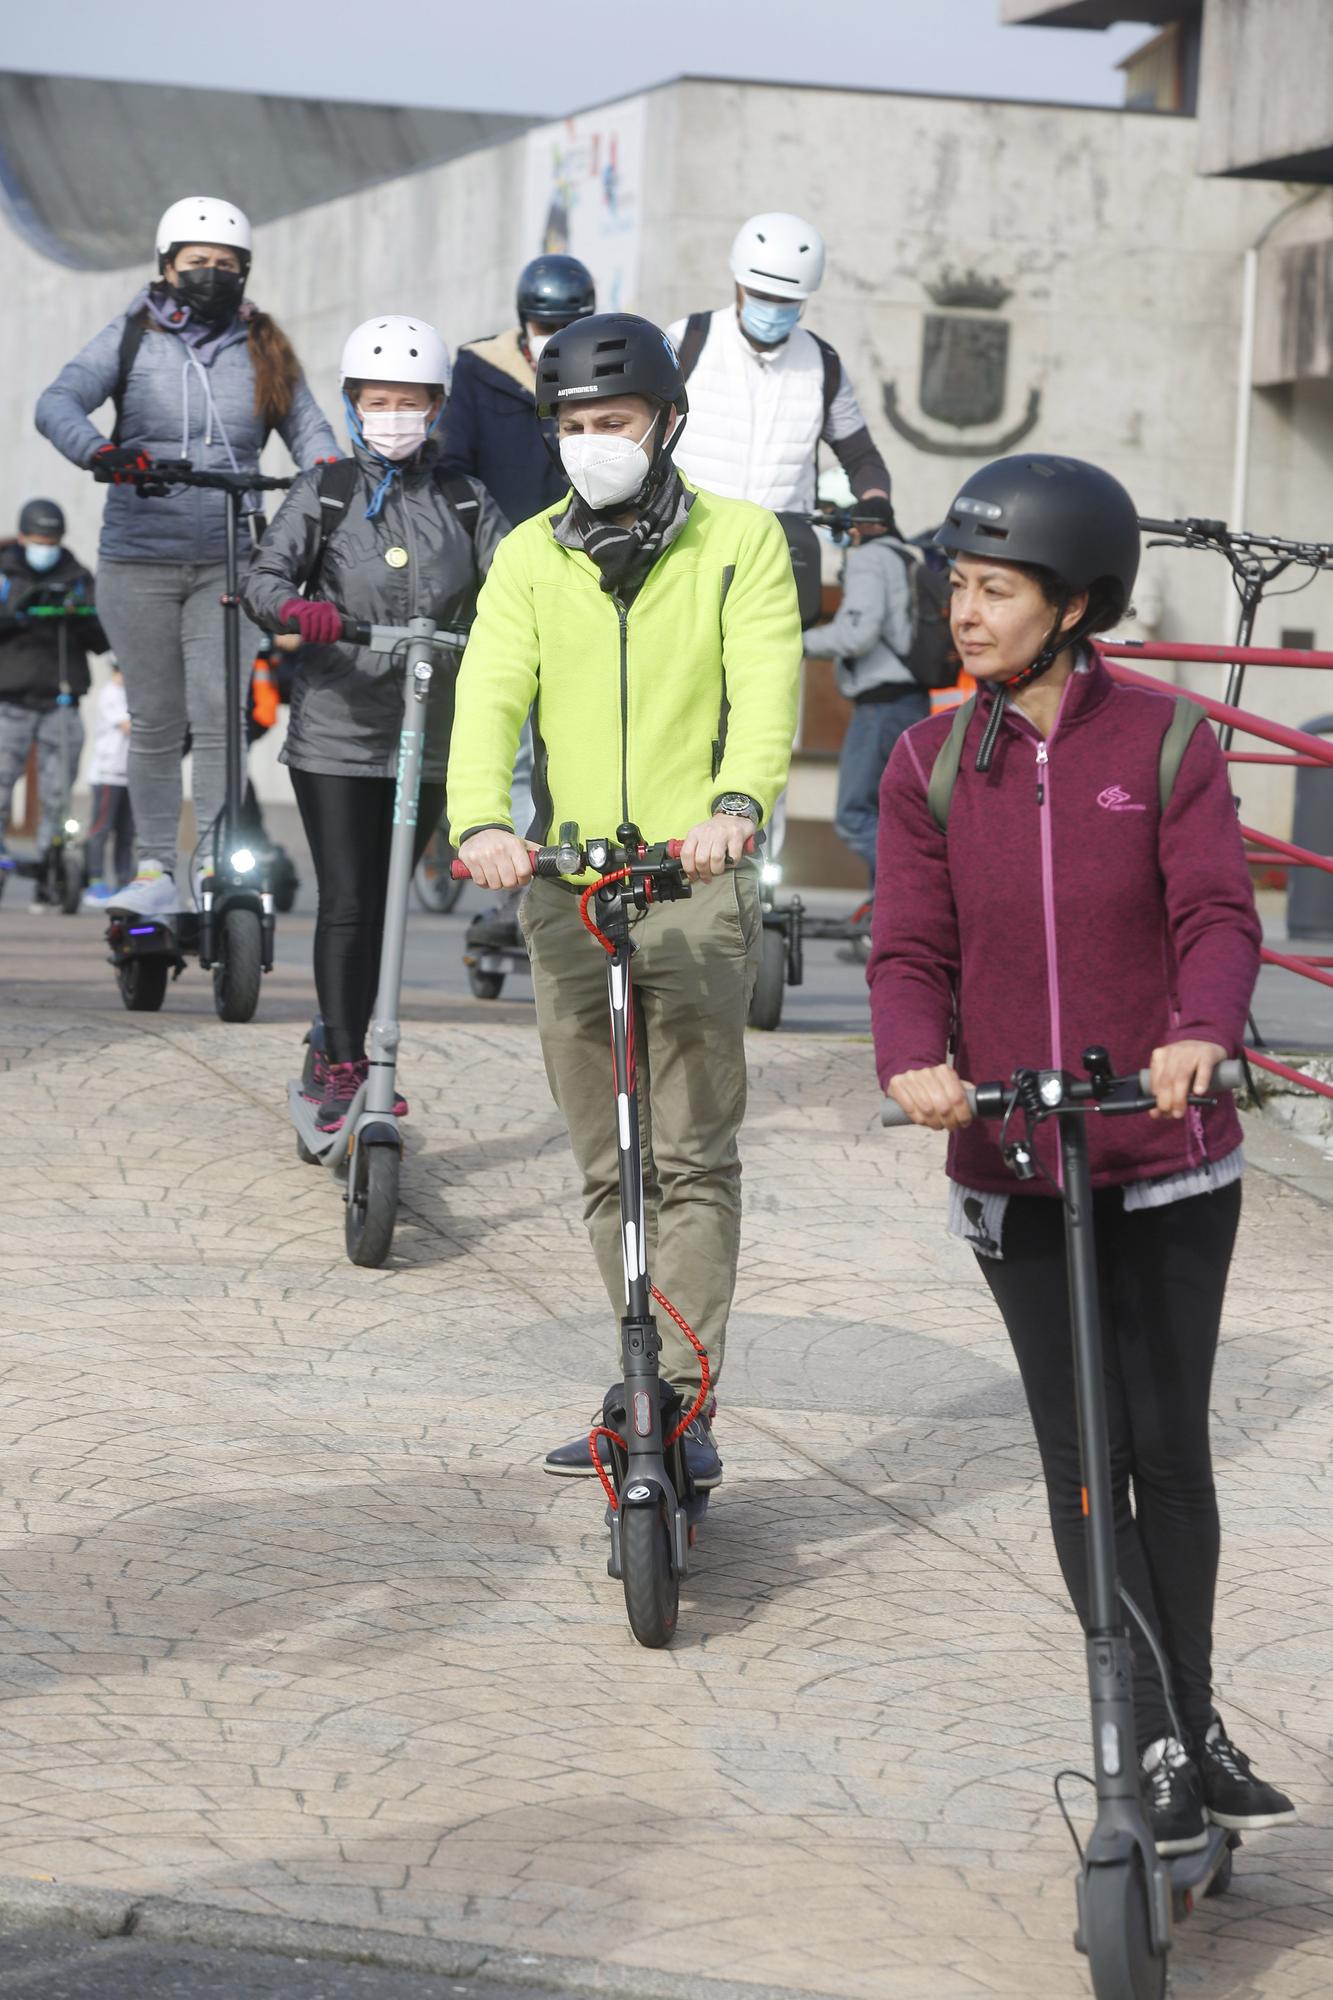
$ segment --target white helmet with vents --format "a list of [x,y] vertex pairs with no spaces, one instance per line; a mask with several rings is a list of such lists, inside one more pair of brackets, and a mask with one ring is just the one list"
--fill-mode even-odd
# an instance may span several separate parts
[[825,246],[819,230],[801,218],[783,211],[755,215],[743,224],[732,245],[729,264],[733,276],[742,287],[777,298],[803,300],[817,290],[824,274]]
[[436,329],[423,320],[397,315],[372,318],[356,328],[346,340],[341,359],[340,374],[341,382],[368,380],[429,385],[441,384],[447,394],[451,382],[452,361],[448,346]]
[[159,271],[163,268],[173,249],[186,244],[222,245],[234,249],[248,269],[252,251],[252,229],[248,218],[240,208],[222,197],[206,196],[188,196],[173,203],[163,214],[157,228],[156,243]]

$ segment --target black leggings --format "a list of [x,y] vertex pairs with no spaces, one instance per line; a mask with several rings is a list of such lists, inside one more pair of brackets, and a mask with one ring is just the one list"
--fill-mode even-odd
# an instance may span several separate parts
[[[1099,1191],[1094,1198],[1119,1578],[1156,1631],[1165,1649],[1186,1737],[1200,1741],[1212,1718],[1212,1622],[1221,1538],[1208,1435],[1211,1379],[1226,1281],[1240,1215],[1240,1182],[1159,1208],[1126,1212],[1119,1188]],[[1062,1203],[1051,1196],[1011,1199],[1003,1228],[1004,1261],[977,1257],[1015,1348],[1043,1466],[1057,1553],[1069,1593],[1086,1628],[1088,1613],[1081,1461],[1077,1435]],[[1139,1749],[1173,1730],[1151,1652],[1130,1618]]]
[[[314,942],[314,975],[328,1058],[335,1063],[356,1060],[365,1055],[365,1037],[375,1003],[393,823],[394,779],[317,774],[293,768],[291,778],[318,879],[318,906]],[[442,817],[445,797],[444,783],[422,782],[418,804],[414,859],[419,859]]]

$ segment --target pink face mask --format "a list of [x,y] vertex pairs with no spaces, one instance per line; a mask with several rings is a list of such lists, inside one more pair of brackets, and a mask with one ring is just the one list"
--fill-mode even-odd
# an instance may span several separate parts
[[429,410],[373,411],[366,412],[357,409],[364,443],[375,454],[392,462],[399,462],[411,457],[424,443],[430,430],[431,414]]

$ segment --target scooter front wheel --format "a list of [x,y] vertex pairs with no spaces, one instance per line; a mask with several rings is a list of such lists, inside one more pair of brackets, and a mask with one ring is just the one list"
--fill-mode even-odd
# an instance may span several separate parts
[[1161,2000],[1166,1990],[1167,1958],[1152,1950],[1147,1881],[1142,1856],[1136,1851],[1127,1861],[1088,1868],[1083,1880],[1082,1931],[1096,2000]]
[[787,965],[787,949],[784,934],[775,928],[765,927],[762,933],[760,963],[748,1013],[749,1026],[759,1030],[772,1031],[779,1027],[784,1003]]
[[400,1153],[396,1145],[355,1146],[348,1171],[345,1225],[346,1250],[351,1263],[363,1267],[381,1266],[391,1250],[399,1201]]
[[674,1635],[678,1619],[679,1583],[671,1562],[669,1529],[661,1506],[622,1507],[621,1556],[624,1593],[629,1624],[635,1640],[647,1648],[665,1647]]
[[221,919],[220,955],[213,972],[215,1010],[221,1020],[234,1023],[251,1021],[257,1008],[262,977],[262,926],[259,914],[247,906],[227,908]]
[[78,853],[66,847],[61,855],[60,906],[63,913],[71,916],[79,913],[85,884],[84,869]]

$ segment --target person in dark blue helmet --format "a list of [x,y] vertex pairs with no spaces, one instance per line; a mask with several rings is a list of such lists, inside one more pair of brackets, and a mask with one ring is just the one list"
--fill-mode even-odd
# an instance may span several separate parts
[[[557,331],[596,312],[595,281],[586,266],[570,255],[547,253],[533,258],[519,275],[516,297],[517,327],[462,346],[456,357],[452,389],[441,427],[441,472],[480,479],[513,527],[564,500],[569,489],[554,452],[543,441],[535,404],[536,364],[546,341]],[[471,920],[468,947],[520,947],[515,896],[504,896]],[[533,745],[530,724],[522,733],[513,778],[512,800],[516,827],[525,832],[532,817]]]
[[592,315],[597,307],[592,273],[576,258],[561,254],[543,254],[530,261],[519,276],[516,301],[517,327],[461,346],[457,355],[451,395],[441,430],[441,470],[480,479],[514,527],[565,496],[567,484],[543,442],[535,411],[535,365],[547,338],[572,322]]

